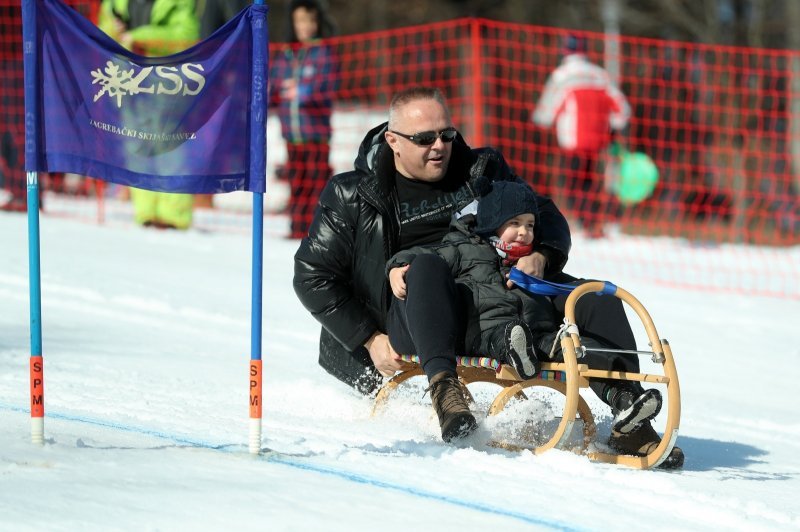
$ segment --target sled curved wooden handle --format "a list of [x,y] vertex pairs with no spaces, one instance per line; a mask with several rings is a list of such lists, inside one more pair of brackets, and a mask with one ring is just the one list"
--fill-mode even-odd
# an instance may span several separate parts
[[[591,281],[580,285],[568,296],[565,306],[565,319],[568,324],[575,324],[575,309],[579,298],[591,293],[599,293],[610,294],[620,299],[634,310],[646,331],[653,354],[653,362],[661,364],[664,373],[663,377],[643,374],[592,370],[582,372],[582,376],[596,378],[613,378],[626,380],[664,383],[667,387],[667,406],[668,412],[664,434],[659,445],[648,454],[642,457],[595,452],[588,455],[591,459],[608,463],[615,463],[645,469],[658,466],[667,458],[675,444],[678,432],[680,417],[680,389],[676,367],[668,341],[659,337],[654,324],[647,310],[632,294],[620,287],[599,281]],[[562,349],[565,359],[576,357],[581,347],[579,334],[573,332],[569,336],[570,343],[562,340]]]

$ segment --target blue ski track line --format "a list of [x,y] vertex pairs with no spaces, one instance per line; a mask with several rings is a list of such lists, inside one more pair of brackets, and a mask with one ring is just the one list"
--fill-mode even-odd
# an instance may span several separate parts
[[[493,514],[518,520],[529,524],[541,526],[560,531],[578,531],[583,529],[556,521],[520,512],[495,507],[479,502],[448,496],[347,471],[342,469],[305,462],[279,451],[271,451],[257,457],[267,462],[335,477],[356,483],[394,491],[424,499],[432,500],[488,514]],[[229,453],[233,453],[245,444],[220,444],[162,431],[106,420],[77,415],[48,412],[45,417],[66,421],[82,423],[130,433],[140,434],[188,446]],[[0,402],[0,409],[26,414],[30,413],[30,409]]]

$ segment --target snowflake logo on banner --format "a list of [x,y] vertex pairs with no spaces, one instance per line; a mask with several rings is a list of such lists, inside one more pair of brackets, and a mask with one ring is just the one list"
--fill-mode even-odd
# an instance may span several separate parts
[[138,93],[138,83],[134,85],[133,70],[122,71],[119,66],[111,61],[107,61],[104,71],[99,68],[91,72],[93,79],[92,84],[100,84],[102,88],[94,97],[93,102],[98,101],[104,94],[108,94],[112,98],[116,98],[118,107],[121,108],[122,104],[122,97],[131,94]]
[[123,70],[116,64],[109,60],[104,70],[97,69],[91,72],[93,79],[92,84],[100,84],[103,88],[93,97],[95,102],[105,94],[112,98],[116,98],[117,107],[121,108],[123,96],[145,93],[153,94],[155,89],[152,85],[147,87],[141,87],[141,84],[146,80],[153,70],[153,67],[147,67],[143,69],[134,77],[134,69],[127,70]]

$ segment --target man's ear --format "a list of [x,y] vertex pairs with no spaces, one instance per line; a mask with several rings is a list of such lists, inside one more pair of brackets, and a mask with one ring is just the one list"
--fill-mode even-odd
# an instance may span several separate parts
[[397,153],[397,147],[398,139],[396,135],[387,130],[384,134],[385,139],[387,143],[393,152]]

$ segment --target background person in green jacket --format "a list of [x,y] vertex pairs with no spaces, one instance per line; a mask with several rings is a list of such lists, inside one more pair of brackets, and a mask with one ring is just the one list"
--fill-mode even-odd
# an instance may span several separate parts
[[[194,0],[102,0],[97,26],[128,49],[141,55],[152,56],[170,55],[186,49],[199,39],[199,25]],[[134,208],[135,221],[141,225],[168,228],[186,229],[191,226],[193,211],[193,196],[189,194],[177,194],[151,191],[130,187],[130,193]]]

